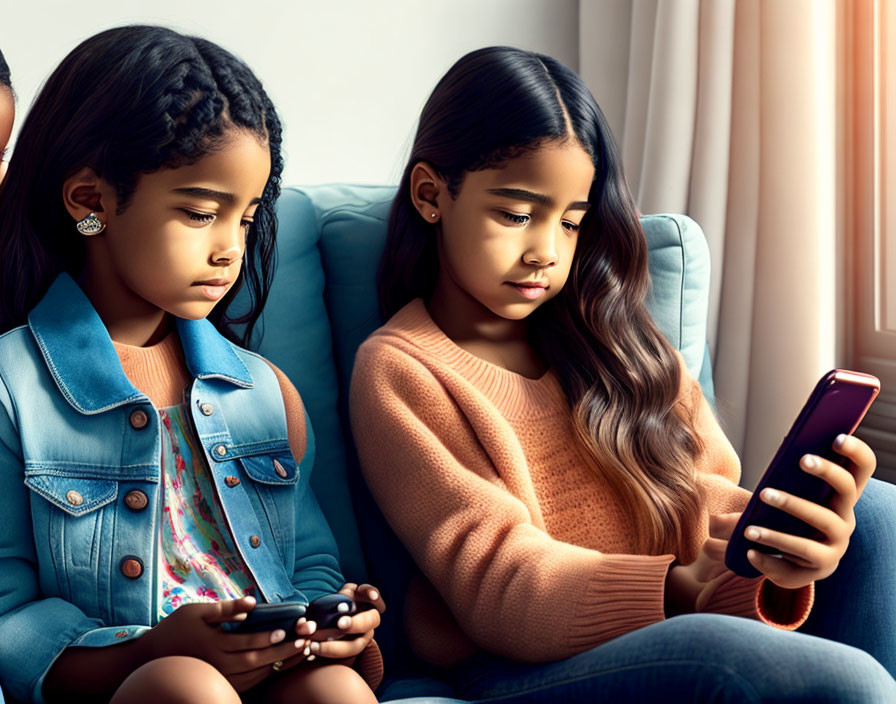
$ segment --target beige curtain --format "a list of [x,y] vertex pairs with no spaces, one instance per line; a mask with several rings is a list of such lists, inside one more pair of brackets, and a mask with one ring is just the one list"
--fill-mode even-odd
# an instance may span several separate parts
[[820,374],[834,366],[838,356],[837,302],[841,299],[837,252],[835,0],[582,0],[580,6],[580,71],[611,123],[622,151],[628,181],[643,213],[678,212],[693,217],[707,234],[712,259],[709,336],[720,421],[743,461],[743,485],[754,486]]

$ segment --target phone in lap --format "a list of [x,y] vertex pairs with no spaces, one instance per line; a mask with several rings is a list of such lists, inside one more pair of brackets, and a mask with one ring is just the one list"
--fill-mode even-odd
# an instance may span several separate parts
[[779,556],[776,550],[747,539],[743,533],[748,526],[754,525],[789,534],[815,539],[821,537],[816,529],[802,521],[761,501],[759,495],[766,486],[777,489],[825,506],[833,495],[833,488],[821,478],[805,473],[799,465],[800,459],[806,454],[814,454],[846,467],[849,460],[833,450],[833,442],[839,434],[853,434],[881,389],[879,380],[872,375],[846,370],[834,369],[819,381],[765,472],[735,528],[726,550],[725,565],[737,574],[746,577],[755,577],[761,574],[747,559],[747,550],[752,549]]
[[258,603],[247,615],[246,619],[240,621],[226,622],[221,625],[222,631],[236,633],[247,633],[268,632],[280,629],[284,630],[287,634],[295,633],[295,629],[298,619],[304,617],[307,609],[307,605],[299,602],[283,602],[281,603]]

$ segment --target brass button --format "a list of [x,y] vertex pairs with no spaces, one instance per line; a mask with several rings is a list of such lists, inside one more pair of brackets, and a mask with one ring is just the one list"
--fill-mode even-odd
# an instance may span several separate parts
[[115,637],[118,638],[123,638],[129,636],[128,631],[123,630],[115,633]]
[[214,411],[214,407],[211,403],[205,402],[199,405],[200,410],[203,415],[208,416],[212,415]]
[[121,561],[120,566],[122,574],[131,579],[137,579],[143,574],[144,568],[142,561],[138,558],[133,556],[128,556]]
[[279,477],[284,478],[288,477],[288,472],[282,465],[279,461],[273,459],[273,464],[276,472]]
[[254,548],[260,547],[261,541],[259,537],[260,536],[254,535],[250,537],[250,545]]
[[148,499],[145,493],[139,490],[130,490],[125,497],[125,503],[128,508],[135,511],[139,511],[145,508],[148,504]]
[[235,476],[226,476],[225,479],[225,484],[229,487],[233,487],[237,486],[240,482],[239,478]]
[[66,498],[69,503],[74,506],[79,506],[83,504],[83,496],[79,492],[74,490],[69,490],[66,495]]
[[139,430],[145,428],[149,422],[149,418],[145,411],[138,409],[131,413],[129,420],[132,427]]
[[215,447],[215,453],[219,456],[225,456],[227,453],[227,449],[223,444]]

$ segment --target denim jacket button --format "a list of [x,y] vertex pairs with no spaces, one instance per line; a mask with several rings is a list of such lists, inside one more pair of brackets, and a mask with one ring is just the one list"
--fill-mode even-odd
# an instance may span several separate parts
[[131,579],[137,579],[143,574],[144,568],[142,561],[138,558],[134,556],[128,556],[123,558],[120,564],[120,567],[122,574]]
[[214,450],[217,455],[222,457],[226,455],[227,451],[227,450],[226,446],[222,444],[223,445],[220,445],[216,446]]
[[128,636],[128,631],[124,630],[122,630],[115,633],[115,638],[123,638]]
[[132,412],[129,419],[131,426],[135,429],[139,430],[145,428],[149,422],[148,416],[145,411],[138,409]]
[[240,483],[240,479],[235,476],[227,476],[224,481],[227,486],[232,488],[236,486]]
[[256,548],[260,546],[261,542],[260,538],[256,535],[254,535],[250,537],[250,545],[254,548]]
[[139,511],[145,508],[148,504],[148,498],[144,492],[137,490],[132,490],[127,493],[125,497],[125,503],[128,508],[135,511]]
[[66,495],[66,498],[69,503],[74,506],[79,506],[83,504],[83,496],[79,492],[74,490],[69,490]]
[[273,465],[275,469],[277,475],[282,478],[286,478],[288,475],[287,471],[278,460],[273,460]]
[[208,416],[212,415],[214,411],[214,407],[211,403],[206,402],[199,404],[199,409],[203,415]]

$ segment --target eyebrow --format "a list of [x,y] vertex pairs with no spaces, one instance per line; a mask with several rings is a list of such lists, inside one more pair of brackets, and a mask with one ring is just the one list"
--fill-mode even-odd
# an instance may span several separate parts
[[[488,189],[487,192],[500,196],[531,202],[542,205],[552,205],[553,201],[549,196],[524,189],[512,188],[497,188],[495,189]],[[566,210],[588,210],[590,207],[590,203],[586,201],[573,201]]]
[[[234,194],[207,188],[197,187],[174,188],[172,192],[201,197],[224,203],[231,204],[235,203],[236,199]],[[254,198],[249,205],[259,204],[262,198]]]

